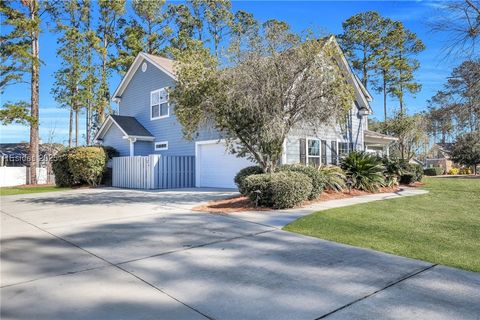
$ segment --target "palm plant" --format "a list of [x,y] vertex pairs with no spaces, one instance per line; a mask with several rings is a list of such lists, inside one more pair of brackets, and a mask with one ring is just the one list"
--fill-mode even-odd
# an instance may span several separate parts
[[398,182],[400,177],[404,172],[401,163],[398,159],[391,159],[387,157],[382,157],[381,160],[383,164],[384,168],[384,173],[385,181],[384,186],[388,187],[392,187],[398,185]]
[[319,176],[323,184],[324,189],[339,192],[346,188],[346,177],[343,171],[340,167],[331,165],[329,166],[322,166],[318,167]]
[[375,156],[362,152],[354,151],[341,160],[341,167],[344,171],[347,177],[351,182],[351,186],[356,189],[372,192],[377,192],[379,188],[384,185],[385,181],[383,173],[385,169],[380,159]]

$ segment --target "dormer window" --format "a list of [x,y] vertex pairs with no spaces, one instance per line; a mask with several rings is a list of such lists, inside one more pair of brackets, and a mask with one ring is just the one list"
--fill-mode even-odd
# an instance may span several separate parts
[[163,88],[151,92],[150,101],[151,120],[159,119],[169,117],[169,98],[167,88]]

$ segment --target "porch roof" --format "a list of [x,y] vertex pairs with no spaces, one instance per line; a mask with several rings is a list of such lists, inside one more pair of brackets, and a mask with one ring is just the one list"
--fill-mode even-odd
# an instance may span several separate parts
[[95,140],[102,140],[104,136],[112,125],[116,125],[124,135],[123,138],[128,139],[149,140],[153,141],[154,137],[135,117],[127,116],[114,115],[110,115],[100,128],[95,137]]
[[368,130],[364,130],[364,141],[366,145],[373,145],[382,146],[387,145],[392,142],[398,140],[398,138],[388,135]]

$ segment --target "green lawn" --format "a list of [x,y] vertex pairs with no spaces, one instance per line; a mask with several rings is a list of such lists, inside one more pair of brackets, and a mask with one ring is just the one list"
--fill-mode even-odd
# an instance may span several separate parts
[[67,190],[70,188],[61,188],[54,186],[48,185],[50,186],[32,186],[10,187],[6,187],[0,188],[0,196],[16,195],[21,194],[40,193],[58,191]]
[[400,255],[473,271],[480,272],[480,179],[454,178],[427,178],[423,181],[427,183],[424,188],[430,192],[425,195],[386,200],[317,212],[302,218],[288,225],[284,229],[290,231],[320,238]]

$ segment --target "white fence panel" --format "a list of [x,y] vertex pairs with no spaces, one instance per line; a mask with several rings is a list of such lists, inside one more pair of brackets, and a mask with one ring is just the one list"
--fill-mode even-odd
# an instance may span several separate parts
[[195,175],[194,168],[194,156],[170,156],[150,155],[147,156],[115,157],[112,162],[112,186],[115,187],[137,189],[160,189],[181,188],[194,187],[195,183],[194,179]]
[[[0,187],[16,186],[20,185],[24,185],[28,183],[28,167],[0,167]],[[47,169],[45,168],[37,168],[37,184],[47,184],[48,180]]]

